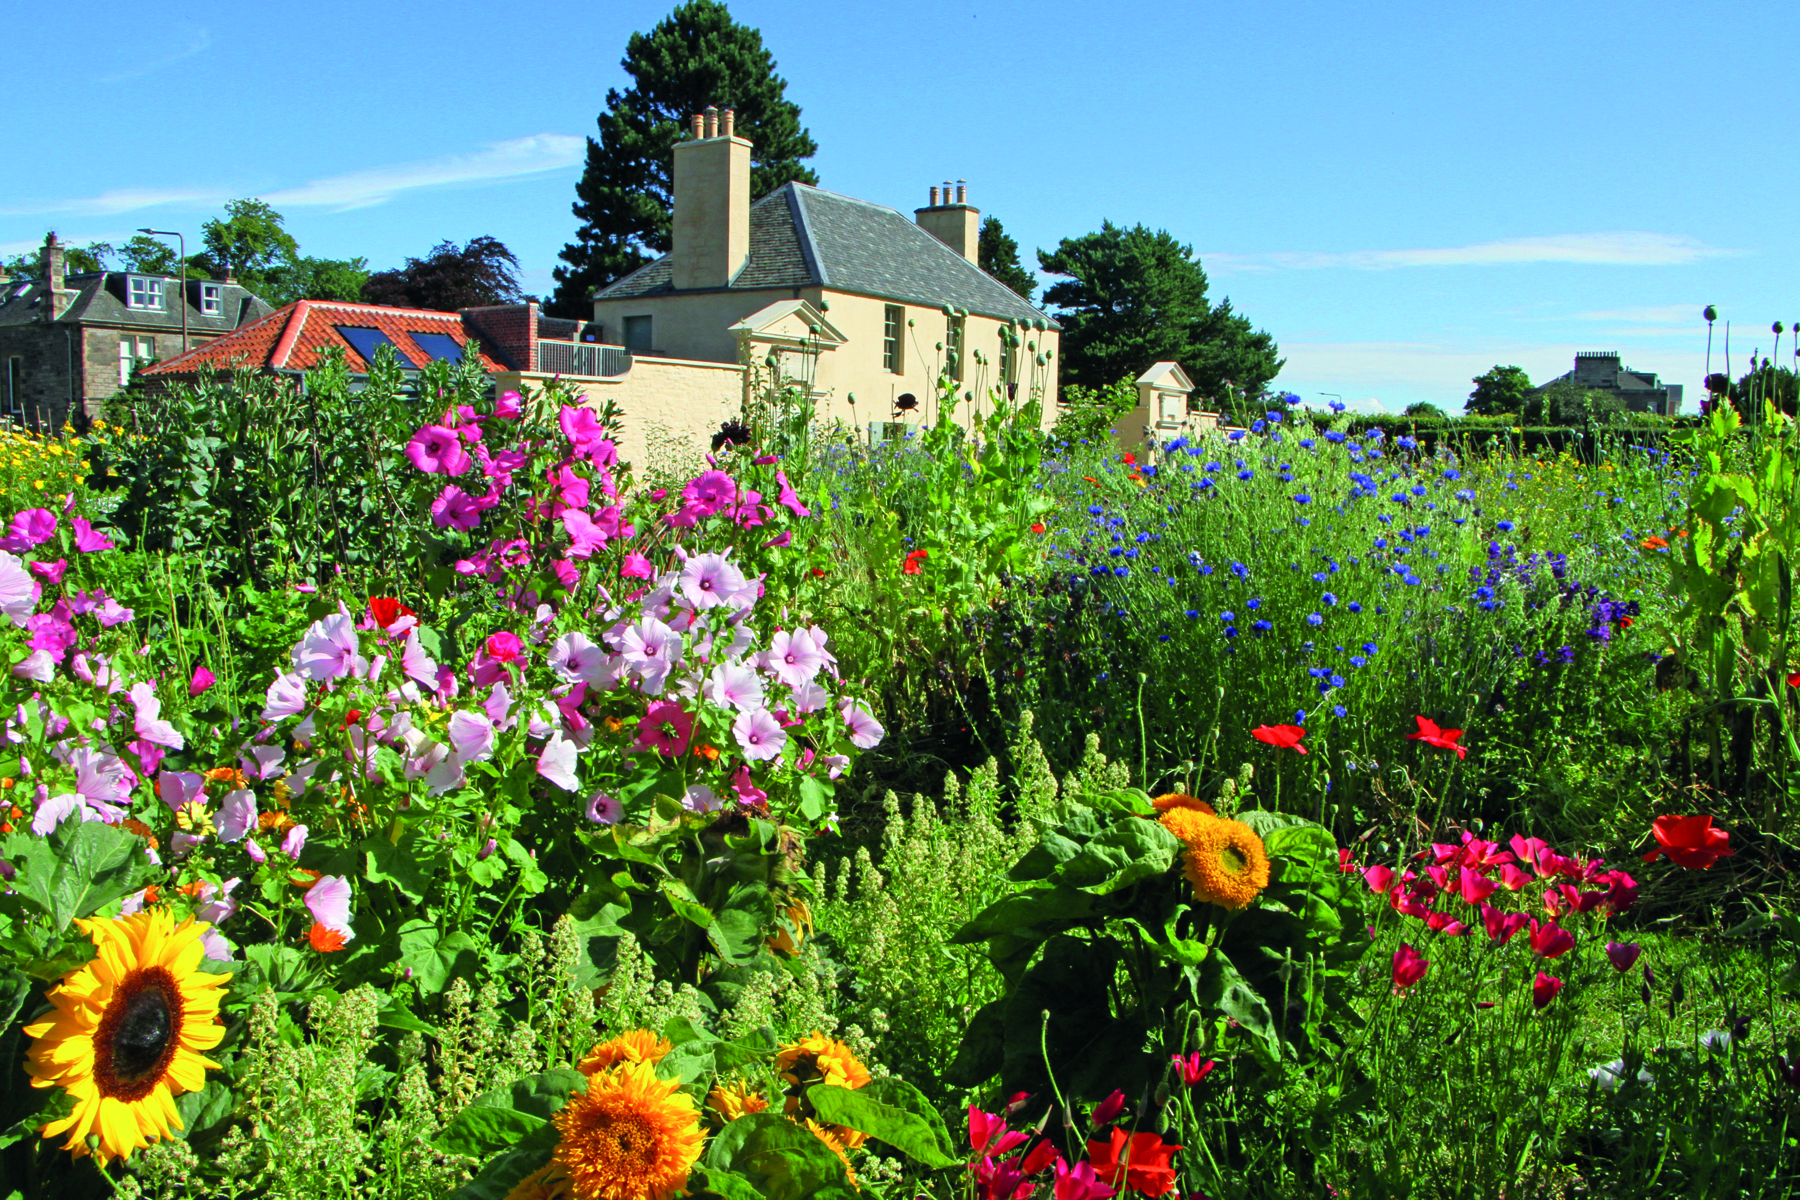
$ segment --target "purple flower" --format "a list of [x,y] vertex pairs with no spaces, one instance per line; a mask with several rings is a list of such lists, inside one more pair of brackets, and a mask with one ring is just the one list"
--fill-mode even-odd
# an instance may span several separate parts
[[764,761],[778,757],[788,741],[788,735],[774,715],[768,709],[758,709],[751,712],[741,712],[733,723],[732,731],[746,758],[752,761]]
[[425,473],[440,473],[451,476],[461,475],[468,468],[470,461],[455,430],[439,425],[428,425],[418,430],[403,448],[406,456],[416,468]]

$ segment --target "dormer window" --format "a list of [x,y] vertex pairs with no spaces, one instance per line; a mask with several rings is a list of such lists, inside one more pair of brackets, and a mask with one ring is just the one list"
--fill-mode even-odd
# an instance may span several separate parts
[[135,309],[161,309],[163,305],[163,283],[161,279],[142,276],[130,276],[128,287],[128,307]]
[[200,308],[203,315],[212,316],[219,316],[223,314],[223,304],[222,285],[215,283],[200,283]]

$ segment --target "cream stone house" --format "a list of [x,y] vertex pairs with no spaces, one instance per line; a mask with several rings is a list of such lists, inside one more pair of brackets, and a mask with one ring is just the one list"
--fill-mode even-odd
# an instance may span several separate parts
[[[995,393],[1040,401],[1046,429],[1055,416],[1059,328],[1054,321],[977,266],[979,211],[967,202],[966,186],[931,188],[931,203],[909,220],[897,210],[792,182],[751,203],[751,143],[733,132],[733,112],[708,109],[674,151],[672,252],[598,292],[583,339],[625,347],[627,371],[612,379],[563,378],[594,402],[613,398],[627,415],[626,454],[641,449],[646,426],[655,425],[690,445],[702,445],[769,375],[771,355],[783,379],[807,381],[821,422],[835,421],[877,440],[898,434],[897,426],[935,420],[940,373],[957,380],[957,417],[990,410]],[[535,384],[542,371],[512,374]]]

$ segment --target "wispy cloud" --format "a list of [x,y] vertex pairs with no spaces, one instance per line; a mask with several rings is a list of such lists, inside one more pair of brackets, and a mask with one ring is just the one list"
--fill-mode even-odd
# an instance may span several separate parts
[[1214,254],[1201,256],[1208,267],[1245,271],[1288,269],[1346,268],[1361,270],[1386,270],[1413,267],[1491,266],[1547,263],[1620,266],[1678,266],[1735,253],[1680,235],[1628,231],[1622,232],[1553,235],[1499,240],[1456,247],[1338,252],[1281,252],[1259,255]]
[[489,144],[472,153],[348,173],[261,195],[271,204],[295,207],[316,206],[347,209],[382,203],[405,191],[446,186],[497,182],[567,168],[583,160],[587,139],[573,135],[542,133]]
[[553,133],[542,133],[484,145],[473,152],[369,169],[310,181],[293,187],[264,190],[249,188],[120,188],[91,197],[0,207],[0,216],[47,215],[104,216],[155,208],[216,208],[230,198],[253,195],[280,207],[320,207],[343,210],[384,203],[405,192],[440,187],[501,182],[570,167],[582,161],[586,143],[583,137]]
[[212,45],[212,38],[206,28],[196,28],[186,35],[181,45],[169,53],[158,58],[142,62],[126,70],[98,77],[97,83],[117,83],[145,76],[202,53]]

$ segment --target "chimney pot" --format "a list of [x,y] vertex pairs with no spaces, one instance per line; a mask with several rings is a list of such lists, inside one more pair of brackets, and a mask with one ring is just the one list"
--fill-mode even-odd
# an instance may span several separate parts
[[704,137],[703,129],[704,118],[701,113],[697,112],[692,115],[691,122],[693,140],[699,140]]
[[940,192],[938,187],[934,185],[930,189],[930,207],[938,207],[940,203]]
[[967,189],[965,180],[958,180],[957,187],[956,202],[962,204],[967,202]]
[[724,108],[722,112],[722,136],[729,137],[734,136],[734,124],[735,116],[733,108]]
[[708,106],[705,112],[705,136],[709,139],[718,137],[718,109],[714,106]]

